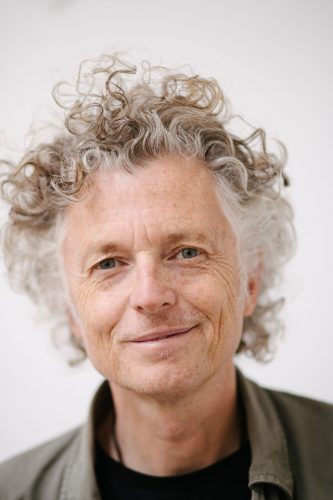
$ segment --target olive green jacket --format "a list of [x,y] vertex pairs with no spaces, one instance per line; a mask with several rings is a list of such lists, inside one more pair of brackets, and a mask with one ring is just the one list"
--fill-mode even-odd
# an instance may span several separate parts
[[[327,404],[279,392],[261,388],[238,373],[239,390],[244,404],[252,456],[249,474],[249,485],[252,491],[252,500],[329,500],[333,498],[333,407]],[[108,384],[105,380],[98,390],[92,402],[87,423],[82,426],[7,461],[0,466],[0,500],[100,500],[94,472],[94,429],[105,410],[112,403]]]

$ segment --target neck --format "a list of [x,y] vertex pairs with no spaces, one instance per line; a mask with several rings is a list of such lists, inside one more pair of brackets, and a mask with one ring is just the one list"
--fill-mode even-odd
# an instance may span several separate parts
[[[241,446],[241,419],[237,399],[236,373],[233,365],[226,373],[217,375],[200,388],[177,401],[169,402],[162,402],[135,394],[114,384],[110,384],[117,418],[116,419],[115,433],[124,465],[139,472],[159,476],[169,476],[182,474],[206,467],[236,451]],[[105,423],[102,441],[106,451],[116,459],[120,459],[115,443],[110,434],[110,417]]]

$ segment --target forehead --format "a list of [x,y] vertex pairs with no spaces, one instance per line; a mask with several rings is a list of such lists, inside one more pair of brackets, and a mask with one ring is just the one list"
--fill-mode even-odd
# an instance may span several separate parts
[[122,230],[122,224],[130,224],[137,229],[141,225],[158,228],[160,232],[168,231],[170,226],[175,230],[183,230],[190,226],[206,226],[214,231],[214,222],[225,220],[217,194],[215,180],[206,166],[198,160],[191,159],[169,158],[151,161],[142,167],[138,167],[133,173],[129,173],[119,167],[113,167],[96,172],[91,177],[90,189],[87,196],[81,202],[70,205],[67,211],[68,220],[72,227],[76,228],[85,226],[88,231],[91,226],[99,225],[99,231]]
[[98,210],[98,206],[104,202],[106,198],[111,202],[121,201],[125,208],[144,200],[149,196],[155,199],[156,204],[163,200],[155,196],[157,192],[170,201],[179,203],[183,200],[194,203],[195,194],[201,193],[206,195],[210,199],[215,197],[215,182],[212,175],[206,166],[200,160],[185,158],[168,158],[151,161],[129,173],[121,167],[104,168],[90,176],[90,189],[88,195],[80,205],[80,210]]

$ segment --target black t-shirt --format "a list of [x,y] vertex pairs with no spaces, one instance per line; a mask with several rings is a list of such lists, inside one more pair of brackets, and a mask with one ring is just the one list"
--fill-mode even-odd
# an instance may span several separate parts
[[251,459],[250,444],[246,442],[238,451],[214,464],[203,469],[183,475],[168,477],[159,477],[143,474],[127,468],[108,456],[97,443],[95,469],[102,500],[212,500],[216,499],[239,500],[250,500],[251,494],[248,484],[248,473]]

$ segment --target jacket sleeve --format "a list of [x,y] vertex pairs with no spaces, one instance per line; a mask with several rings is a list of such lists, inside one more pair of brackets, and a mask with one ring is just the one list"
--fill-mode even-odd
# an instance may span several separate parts
[[4,462],[0,466],[0,500],[59,500],[62,481],[65,468],[72,450],[76,446],[80,432],[80,428],[77,428],[32,449],[18,455]]

